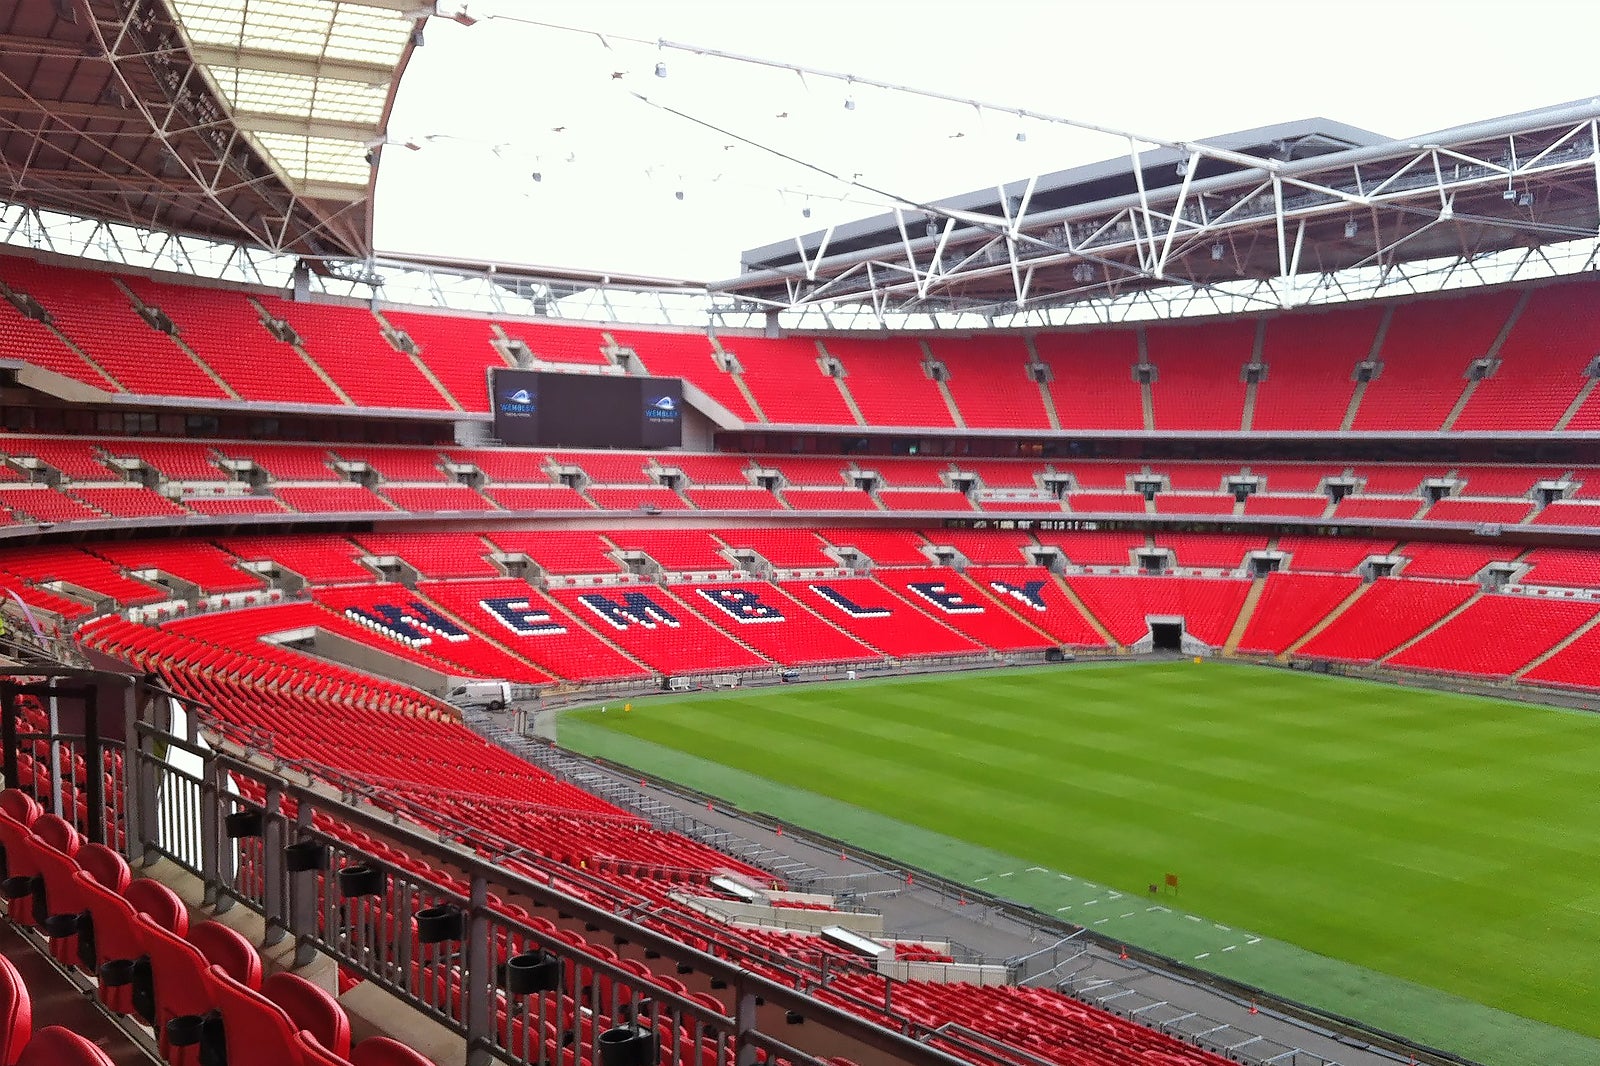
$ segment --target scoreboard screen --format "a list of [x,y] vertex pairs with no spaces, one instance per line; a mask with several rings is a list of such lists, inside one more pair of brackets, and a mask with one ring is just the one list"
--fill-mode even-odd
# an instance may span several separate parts
[[507,444],[546,447],[613,448],[644,449],[682,446],[682,379],[628,376],[613,376],[492,368],[489,375],[496,438]]

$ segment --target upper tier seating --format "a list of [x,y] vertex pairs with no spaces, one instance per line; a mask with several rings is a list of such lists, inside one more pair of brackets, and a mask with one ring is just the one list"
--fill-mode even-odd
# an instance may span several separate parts
[[486,540],[504,552],[525,554],[547,573],[560,575],[617,574],[623,569],[610,554],[612,547],[598,532],[551,530],[526,531],[494,530],[485,534]]
[[735,569],[734,564],[721,554],[722,545],[706,530],[639,530],[614,530],[606,536],[620,550],[643,552],[668,571],[719,571]]
[[783,503],[772,493],[762,488],[751,486],[736,488],[729,487],[707,488],[691,486],[683,492],[694,507],[704,510],[783,510]]
[[1321,492],[1324,478],[1341,476],[1345,469],[1344,465],[1261,461],[1253,460],[1248,465],[1249,472],[1265,479],[1264,491],[1272,493],[1293,494],[1313,494]]
[[391,347],[374,316],[364,308],[323,304],[293,303],[265,295],[259,302],[274,317],[288,321],[302,339],[304,350],[356,405],[364,407],[433,410],[449,410],[453,407],[408,356]]
[[229,290],[160,283],[140,278],[128,278],[128,284],[141,301],[166,313],[175,323],[184,342],[245,401],[339,406],[345,403],[292,347],[275,339],[262,324],[262,313],[244,294]]
[[0,438],[0,448],[6,456],[36,458],[55,469],[72,481],[95,482],[111,482],[123,480],[105,462],[95,442],[76,438],[29,437],[7,435]]
[[92,552],[127,570],[158,570],[184,581],[191,582],[207,595],[222,593],[259,590],[265,587],[264,579],[237,566],[237,559],[216,546],[202,541],[188,540],[182,542],[144,541],[95,545]]
[[1232,515],[1236,508],[1236,501],[1230,496],[1192,494],[1159,493],[1154,498],[1154,509],[1157,514],[1187,514]]
[[749,549],[777,568],[790,569],[834,567],[838,563],[824,553],[825,544],[812,530],[795,528],[774,529],[735,529],[715,531],[717,538],[729,547]]
[[758,421],[732,375],[720,369],[715,362],[715,352],[707,336],[700,333],[677,333],[611,329],[610,333],[617,343],[636,352],[651,375],[662,377],[681,377],[690,381],[737,418],[753,423]]
[[835,379],[822,373],[819,353],[815,341],[802,337],[777,340],[748,336],[720,337],[721,347],[737,359],[742,369],[742,377],[768,422],[775,423],[851,426],[857,424]]
[[1367,519],[1384,519],[1407,520],[1416,518],[1425,505],[1420,497],[1393,498],[1379,497],[1359,494],[1341,499],[1335,506],[1331,516],[1331,520],[1356,521]]
[[787,488],[782,491],[783,499],[793,511],[873,511],[881,509],[869,493],[860,488],[836,488]]
[[1520,579],[1526,584],[1600,589],[1600,553],[1594,550],[1551,547],[1540,547],[1529,551],[1521,560],[1531,566],[1531,571]]
[[1291,572],[1273,572],[1266,577],[1264,588],[1237,647],[1241,654],[1280,655],[1361,586],[1359,577]]
[[1397,552],[1409,559],[1401,573],[1406,577],[1425,577],[1459,579],[1473,578],[1490,563],[1508,561],[1517,555],[1517,549],[1469,544],[1408,543],[1400,547]]
[[0,256],[0,279],[9,289],[28,293],[50,312],[54,324],[126,391],[139,394],[218,400],[228,399],[227,393],[166,335],[153,329],[140,318],[127,294],[117,287],[110,275],[94,271],[71,270],[34,263],[24,259]]
[[1303,657],[1365,662],[1376,660],[1418,635],[1479,592],[1477,585],[1448,582],[1414,581],[1385,577],[1374,582],[1342,613],[1297,652]]
[[595,452],[555,453],[550,457],[557,465],[578,467],[587,475],[591,484],[610,486],[654,486],[658,484],[646,468],[650,457],[637,453]]
[[604,366],[611,362],[604,353],[609,346],[604,329],[589,325],[560,323],[544,320],[533,321],[519,320],[503,323],[509,337],[522,340],[537,359],[547,363]]
[[1040,487],[1037,477],[1045,471],[1046,464],[1038,461],[1024,460],[1020,461],[965,459],[957,460],[957,467],[978,477],[986,489],[1035,489]]
[[[1309,430],[1332,431],[1340,428],[1355,388],[1354,373],[1356,365],[1369,357],[1384,313],[1378,307],[1307,310],[1268,318],[1262,354],[1267,376],[1257,386],[1251,429],[1259,431]],[[1268,480],[1272,491],[1300,491]]]
[[133,439],[124,441],[105,441],[101,448],[111,457],[140,459],[155,469],[167,480],[185,482],[212,482],[230,480],[230,475],[216,465],[214,447],[210,443],[181,441],[146,441]]
[[1257,330],[1256,322],[1250,318],[1220,323],[1155,326],[1145,329],[1147,357],[1156,369],[1157,377],[1151,388],[1156,428],[1169,431],[1192,430],[1239,431],[1247,398],[1242,368],[1250,362]]
[[[1066,495],[1065,501],[1074,513],[1142,514],[1147,512],[1147,501],[1141,494],[1130,492],[1073,492]],[[1231,505],[1231,500],[1226,501]]]
[[121,391],[120,387],[102,371],[66,344],[46,325],[22,314],[6,299],[0,297],[0,358],[15,359],[104,391],[113,392]]
[[75,486],[66,494],[107,515],[118,518],[181,517],[187,512],[166,497],[142,486],[130,484],[122,486]]
[[1479,497],[1526,498],[1537,481],[1545,480],[1562,480],[1565,472],[1562,468],[1506,467],[1462,465],[1456,469],[1456,477],[1464,479],[1461,495],[1465,497]]
[[947,384],[967,428],[1029,429],[1045,430],[1050,428],[1039,385],[1029,375],[1027,368],[1031,357],[1024,342],[1018,338],[1006,336],[980,337],[958,339],[935,338],[928,344],[934,357],[945,364],[950,374]]
[[1562,501],[1557,501],[1548,505],[1532,519],[1534,525],[1559,525],[1600,528],[1600,504]]
[[751,483],[745,472],[753,463],[761,460],[744,456],[717,454],[669,454],[656,456],[659,465],[676,469],[697,486],[731,486],[748,487]]
[[1531,515],[1534,506],[1531,501],[1516,502],[1508,501],[1487,501],[1456,498],[1446,498],[1438,501],[1424,513],[1423,519],[1435,522],[1458,522],[1478,524],[1498,524],[1509,525],[1521,523]]
[[395,510],[393,505],[362,485],[351,483],[340,483],[313,487],[280,485],[274,491],[276,496],[291,509],[304,513],[383,512]]
[[498,350],[490,343],[494,336],[490,323],[481,318],[453,315],[394,310],[383,310],[383,316],[393,326],[407,335],[420,349],[419,357],[450,394],[466,411],[490,411],[487,383],[488,371],[491,367],[506,368],[508,364]]
[[251,460],[277,481],[339,481],[341,475],[332,467],[333,455],[325,448],[314,445],[234,443],[225,445],[220,449],[226,458]]
[[1049,368],[1052,379],[1047,386],[1062,430],[1083,429],[1142,429],[1143,423],[1140,387],[1132,374],[1138,359],[1137,339],[1133,330],[1111,330],[1103,332],[1041,333],[1034,338],[1039,360]]
[[1358,431],[1439,430],[1465,388],[1470,361],[1485,356],[1520,298],[1514,290],[1402,303],[1395,307],[1378,357],[1383,367],[1381,374],[1367,385],[1351,428]]
[[1237,569],[1243,566],[1245,554],[1250,551],[1266,549],[1267,544],[1265,536],[1252,534],[1175,533],[1156,531],[1153,535],[1155,546],[1173,549],[1177,566],[1181,568],[1212,568]]
[[1385,662],[1395,667],[1505,678],[1549,650],[1600,613],[1600,604],[1504,595],[1485,595],[1443,625]]
[[1183,616],[1186,632],[1202,642],[1218,649],[1223,645],[1243,605],[1250,584],[1246,581],[1215,578],[1186,578],[1166,576],[1117,577],[1084,575],[1067,577],[1066,582],[1119,643],[1130,646],[1149,634],[1147,615]]
[[406,486],[386,484],[381,489],[383,497],[402,510],[415,511],[455,511],[470,512],[495,510],[495,504],[476,490],[464,484],[413,486]]
[[232,495],[210,496],[193,495],[183,497],[183,505],[198,514],[220,516],[241,515],[281,514],[286,512],[286,508],[275,498],[268,496],[250,496]]
[[591,486],[584,491],[597,507],[607,510],[689,510],[689,505],[680,494],[669,488],[620,487],[616,488],[595,487]]
[[973,505],[965,494],[953,489],[898,490],[894,489],[879,490],[878,498],[884,509],[894,511],[973,511]]
[[504,509],[516,511],[534,511],[593,510],[593,506],[574,489],[564,485],[512,486],[491,486],[483,490],[482,494]]
[[546,452],[512,448],[486,448],[474,450],[452,449],[445,453],[447,460],[459,464],[469,464],[475,466],[493,482],[501,484],[524,484],[547,485],[553,480],[546,466],[550,458]]
[[1330,507],[1328,497],[1321,496],[1268,494],[1252,494],[1244,501],[1243,514],[1249,516],[1265,515],[1287,517],[1321,518]]
[[377,473],[383,481],[412,482],[434,482],[445,483],[450,481],[441,468],[439,451],[427,448],[367,448],[339,445],[333,449],[335,458],[349,463],[364,463]]
[[955,422],[941,392],[922,367],[925,358],[921,343],[910,339],[862,340],[835,337],[824,341],[828,352],[840,360],[846,371],[845,384],[868,425],[907,427],[955,427]]
[[1280,536],[1277,548],[1289,555],[1288,567],[1295,571],[1316,571],[1338,573],[1352,573],[1368,556],[1390,554],[1395,546],[1395,542],[1344,538],[1299,536]]
[[[1600,334],[1600,309],[1587,286],[1557,283],[1534,290],[1497,355],[1500,362],[1492,376],[1480,381],[1452,428],[1458,431],[1552,431],[1580,392],[1585,380],[1581,374],[1595,353],[1594,338]],[[1575,421],[1569,428],[1592,428],[1593,408]]]

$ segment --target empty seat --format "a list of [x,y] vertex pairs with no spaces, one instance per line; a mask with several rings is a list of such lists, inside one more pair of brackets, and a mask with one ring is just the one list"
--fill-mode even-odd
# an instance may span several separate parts
[[132,881],[120,895],[81,870],[75,877],[89,920],[80,919],[78,948],[80,965],[99,977],[98,997],[107,1008],[122,1014],[134,1010],[134,962],[145,953],[145,942],[138,923],[140,913],[179,938],[187,934],[188,914],[181,900],[161,883],[147,879]]
[[61,1026],[49,1026],[35,1033],[16,1062],[16,1066],[114,1066],[113,1060],[94,1043]]
[[284,1066],[300,1061],[299,1026],[285,1009],[258,992],[237,981],[220,966],[212,966],[203,973],[204,984],[220,1016],[228,1066]]
[[321,1047],[338,1055],[347,1055],[351,1047],[351,1037],[348,1017],[333,997],[327,992],[293,973],[280,972],[263,981],[261,994],[282,1008],[303,1033],[309,1033]]
[[15,1066],[31,1034],[31,1000],[20,973],[8,958],[0,955],[0,1066]]

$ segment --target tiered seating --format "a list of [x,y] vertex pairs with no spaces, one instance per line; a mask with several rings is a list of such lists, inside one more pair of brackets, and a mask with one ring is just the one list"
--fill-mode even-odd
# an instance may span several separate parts
[[1243,534],[1173,533],[1157,530],[1153,536],[1155,546],[1173,549],[1177,566],[1187,568],[1197,567],[1234,569],[1242,567],[1246,552],[1266,549],[1266,539],[1263,535]]
[[377,473],[383,481],[410,482],[447,482],[448,478],[441,469],[439,454],[436,450],[427,448],[364,448],[341,445],[335,448],[336,457],[347,462],[364,463]]
[[495,505],[482,494],[465,484],[409,486],[386,484],[381,487],[382,496],[401,509],[414,512],[449,511],[495,511]]
[[505,323],[504,327],[509,337],[522,340],[539,360],[552,363],[600,366],[609,365],[610,361],[604,353],[607,343],[604,330],[593,326],[539,321],[520,320]]
[[795,528],[774,529],[739,529],[715,531],[717,538],[732,548],[748,548],[775,567],[785,569],[798,569],[830,567],[837,566],[836,562],[824,553],[825,544],[812,530]]
[[549,458],[546,452],[521,449],[499,448],[473,450],[453,449],[445,453],[448,460],[458,464],[468,464],[478,467],[493,483],[510,484],[550,484],[551,476],[546,467]]
[[499,577],[502,572],[485,557],[491,550],[479,535],[469,532],[367,533],[354,535],[352,539],[367,553],[374,556],[396,556],[427,578]]
[[339,481],[341,476],[331,467],[332,457],[326,448],[314,445],[274,445],[250,443],[246,444],[224,444],[221,449],[226,458],[251,460],[276,481]]
[[1072,564],[1080,566],[1115,566],[1126,567],[1132,565],[1130,553],[1133,548],[1146,546],[1146,536],[1141,533],[1119,532],[1052,532],[1040,531],[1037,535],[1041,544],[1057,547]]
[[854,483],[847,479],[851,465],[849,460],[839,456],[762,456],[756,460],[761,468],[773,470],[782,475],[789,487],[841,488]]
[[651,673],[590,631],[563,607],[521,580],[503,579],[491,581],[424,582],[416,589],[421,595],[550,675],[577,682],[594,682],[643,679]]
[[0,559],[0,572],[35,583],[62,581],[123,604],[139,604],[152,602],[165,598],[164,591],[124,576],[120,568],[105,560],[78,549],[58,546],[8,547]]
[[1380,376],[1368,384],[1351,427],[1357,431],[1439,430],[1467,384],[1465,375],[1472,360],[1485,356],[1518,301],[1518,292],[1503,291],[1401,303],[1394,309],[1379,357],[1384,365]]
[[1531,565],[1531,570],[1520,580],[1528,584],[1582,588],[1600,588],[1600,551],[1552,547],[1540,547],[1529,551],[1522,561]]
[[953,428],[955,423],[939,389],[922,368],[924,354],[920,342],[901,338],[868,341],[834,337],[825,342],[828,352],[839,359],[846,371],[845,383],[868,425],[876,426]]
[[1062,429],[1143,429],[1141,389],[1133,377],[1133,368],[1139,360],[1135,331],[1123,329],[1093,332],[1041,333],[1034,338],[1038,359],[1050,369],[1052,376],[1048,389]]
[[100,482],[120,481],[121,477],[105,464],[94,442],[75,438],[22,437],[0,436],[0,447],[7,456],[37,458],[55,469],[71,481]]
[[1538,525],[1555,525],[1600,528],[1600,504],[1563,501],[1558,501],[1548,505],[1533,518],[1532,523]]
[[769,422],[777,423],[849,426],[857,424],[835,380],[822,373],[816,343],[807,337],[777,340],[748,336],[720,337],[721,347],[736,357],[742,369],[741,376]]
[[1105,647],[1105,640],[1064,593],[1058,579],[1044,567],[992,566],[974,566],[963,575],[974,584],[986,590],[999,602],[1034,626],[1044,630],[1059,644],[1074,647]]
[[264,589],[266,583],[258,576],[237,566],[236,558],[207,542],[191,539],[180,541],[145,541],[96,545],[92,550],[97,555],[126,570],[158,570],[196,585],[204,595]]
[[752,461],[749,457],[732,455],[710,454],[697,455],[673,453],[655,456],[659,465],[678,469],[693,484],[699,486],[750,486],[750,480],[745,473]]
[[1360,492],[1370,495],[1416,496],[1420,493],[1422,484],[1426,479],[1447,477],[1450,468],[1445,464],[1423,465],[1387,464],[1382,466],[1362,466],[1354,468],[1353,476],[1364,481]]
[[713,349],[708,337],[702,333],[649,332],[612,329],[610,333],[617,343],[636,352],[652,375],[663,377],[681,377],[691,382],[739,419],[752,423],[758,421],[732,375],[720,369],[715,362]]
[[1066,495],[1065,500],[1072,511],[1078,513],[1131,513],[1142,514],[1147,511],[1145,498],[1140,493],[1126,492],[1073,492]]
[[1248,472],[1265,478],[1265,492],[1285,494],[1321,494],[1323,480],[1328,477],[1341,476],[1345,470],[1344,464],[1312,464],[1253,461],[1248,465]]
[[287,511],[275,497],[230,495],[214,496],[184,496],[183,505],[198,514],[217,516],[280,514]]
[[782,491],[783,499],[791,509],[799,511],[846,511],[863,512],[880,510],[877,501],[867,491],[857,488],[842,488],[787,488]]
[[1404,545],[1397,550],[1409,559],[1401,574],[1406,577],[1425,577],[1462,579],[1473,578],[1491,562],[1508,561],[1518,554],[1517,548],[1504,548],[1474,544],[1426,543],[1418,542]]
[[[948,484],[944,475],[948,473],[951,465],[950,461],[945,459],[909,458],[875,458],[859,460],[859,466],[876,471],[882,479],[885,486],[896,489],[915,488],[945,488]],[[1030,481],[1027,487],[1035,487]]]
[[1386,665],[1404,668],[1505,678],[1541,655],[1600,613],[1600,604],[1518,596],[1490,594],[1479,599],[1443,625],[1387,661]]
[[[1575,399],[1585,382],[1582,373],[1595,351],[1594,337],[1600,336],[1600,314],[1589,286],[1555,284],[1534,291],[1498,353],[1501,363],[1492,377],[1480,381],[1452,428],[1458,431],[1551,431]],[[1574,424],[1570,428],[1593,428]],[[1592,405],[1585,421],[1592,418]]]
[[1523,675],[1521,681],[1544,685],[1593,688],[1600,685],[1600,626],[1584,632],[1569,644]]
[[771,660],[791,667],[827,663],[864,662],[880,658],[878,652],[857,640],[843,628],[822,620],[780,589],[770,583],[730,582],[711,585],[677,586],[672,590],[679,600],[708,621],[732,635],[738,641]]
[[490,411],[487,383],[488,370],[492,367],[507,368],[506,360],[490,343],[494,335],[489,323],[482,318],[395,310],[386,310],[382,313],[391,325],[407,334],[420,349],[419,358],[465,411]]
[[215,464],[212,444],[203,442],[175,441],[145,441],[132,439],[125,441],[106,441],[102,449],[111,457],[139,459],[158,471],[165,480],[184,482],[212,482],[229,480],[229,475]]
[[540,511],[593,510],[592,505],[574,489],[564,485],[518,486],[491,486],[483,489],[483,494],[501,508],[514,511]]
[[1466,480],[1460,495],[1467,497],[1493,497],[1521,499],[1527,497],[1536,482],[1546,480],[1562,480],[1566,470],[1559,468],[1505,467],[1461,465],[1456,471],[1456,477]]
[[1239,653],[1249,655],[1281,655],[1362,585],[1359,577],[1291,572],[1273,572],[1266,577],[1263,590],[1237,647]]
[[107,515],[120,518],[181,517],[187,513],[166,497],[140,485],[130,484],[121,486],[94,487],[88,486],[75,486],[69,490],[68,495]]
[[1302,657],[1364,662],[1376,660],[1413,638],[1457,608],[1479,591],[1475,584],[1407,580],[1386,577],[1376,580],[1339,617],[1297,652]]
[[1039,632],[999,606],[958,572],[942,568],[878,569],[874,576],[903,600],[942,622],[964,633],[982,645],[1002,651],[1040,650],[1053,643]]
[[376,575],[357,561],[365,552],[351,541],[330,534],[303,534],[291,536],[241,537],[229,538],[218,542],[220,547],[242,560],[254,562],[271,561],[315,584],[335,584],[376,581]]
[[1532,513],[1534,506],[1531,501],[1490,501],[1459,498],[1445,498],[1438,501],[1424,513],[1423,519],[1433,522],[1456,522],[1480,524],[1484,523],[1509,525],[1521,523]]
[[[1334,431],[1340,428],[1355,387],[1353,377],[1356,364],[1369,357],[1382,317],[1381,308],[1365,307],[1295,312],[1271,318],[1268,322],[1261,357],[1267,368],[1266,378],[1257,385],[1251,428],[1258,431],[1306,430],[1311,431]],[[1283,492],[1289,487],[1274,484],[1269,477],[1269,489]]]
[[968,428],[1050,429],[1040,389],[1027,372],[1030,355],[1020,338],[1003,336],[958,339],[935,339],[929,342],[934,357],[944,363],[950,373],[947,385]]
[[1249,516],[1262,515],[1286,517],[1320,518],[1328,511],[1329,501],[1326,496],[1314,495],[1253,494],[1245,499],[1242,514]]
[[1406,520],[1415,518],[1425,504],[1419,497],[1396,498],[1378,497],[1359,494],[1341,499],[1335,506],[1330,520],[1340,521],[1381,520],[1385,519]]
[[658,484],[646,467],[649,457],[639,453],[595,452],[563,453],[551,455],[552,460],[562,466],[577,466],[585,473],[593,484],[613,486],[652,486]]
[[1097,618],[1120,644],[1132,645],[1149,633],[1147,615],[1182,615],[1187,633],[1202,642],[1218,649],[1223,645],[1243,605],[1250,583],[1241,580],[1160,576],[1115,577],[1082,575],[1067,577],[1067,584],[1075,591],[1093,616]]
[[918,533],[909,530],[871,529],[822,529],[815,532],[834,547],[851,547],[862,553],[878,567],[899,566],[927,566],[930,558],[923,552],[926,542]]
[[694,507],[704,510],[783,510],[783,503],[772,493],[760,487],[748,486],[741,488],[714,488],[690,487],[683,492]]
[[291,509],[304,513],[360,513],[393,511],[393,505],[364,486],[352,483],[339,483],[312,487],[282,485],[275,488],[275,495]]
[[1252,356],[1257,325],[1254,319],[1246,318],[1227,322],[1158,326],[1145,330],[1148,359],[1156,368],[1157,377],[1151,388],[1156,428],[1168,431],[1201,430],[1239,431],[1247,395],[1241,372]]
[[1035,489],[1040,487],[1036,476],[1045,472],[1046,464],[1039,461],[976,460],[963,458],[955,463],[961,471],[976,475],[982,482],[983,487],[991,489]]
[[154,330],[139,317],[127,295],[117,288],[109,275],[94,271],[69,270],[11,257],[0,257],[0,277],[11,290],[27,292],[49,311],[56,326],[128,392],[149,395],[190,397],[215,400],[227,399],[226,393],[165,335]]
[[613,547],[596,532],[552,530],[529,531],[495,530],[484,534],[487,540],[503,552],[525,554],[547,573],[562,575],[617,574],[622,569],[610,553]]
[[665,675],[770,668],[772,664],[705,622],[661,588],[627,587],[584,591],[568,589],[551,590],[550,595],[568,611],[580,617],[585,624],[637,660]]
[[43,485],[0,486],[0,505],[9,510],[17,521],[48,523],[105,521],[108,516],[86,504]]
[[660,511],[689,509],[689,504],[674,490],[662,487],[591,487],[585,489],[585,494],[600,508],[606,510],[620,510],[639,509]]
[[1034,539],[1026,532],[1002,530],[987,531],[929,530],[922,535],[933,545],[954,548],[973,565],[1017,567],[1028,561],[1023,549],[1036,545]]
[[329,609],[325,618],[308,616],[304,622],[401,658],[451,674],[535,684],[550,680],[548,675],[434,611],[404,586],[383,584],[320,589],[315,592],[316,602]]
[[1213,494],[1208,495],[1195,493],[1181,494],[1162,492],[1153,497],[1156,514],[1232,515],[1236,507],[1236,502],[1232,496]]
[[181,339],[245,401],[339,406],[345,404],[291,346],[278,341],[263,328],[260,312],[243,294],[229,290],[165,284],[131,276],[127,283],[143,303],[163,310],[177,325]]
[[1297,572],[1314,571],[1337,573],[1352,573],[1368,556],[1390,554],[1395,548],[1394,541],[1347,538],[1282,536],[1278,539],[1277,548],[1290,556],[1288,567]]
[[669,571],[717,571],[734,569],[734,564],[721,554],[721,544],[706,530],[618,530],[608,533],[608,539],[621,550],[642,552]]
[[820,616],[845,629],[862,642],[892,657],[911,658],[978,654],[984,650],[982,646],[964,634],[903,602],[875,581],[859,578],[830,578],[825,580],[782,582],[779,587]]
[[0,358],[16,359],[106,392],[123,392],[119,385],[69,347],[47,326],[23,315],[6,299],[0,297]]
[[878,492],[878,498],[884,509],[894,511],[955,511],[968,512],[974,509],[970,500],[965,494],[954,489],[927,489],[923,490],[909,489],[883,489]]
[[394,349],[383,336],[378,322],[366,309],[328,304],[293,303],[265,295],[259,301],[270,314],[288,321],[300,336],[305,351],[354,403],[361,407],[433,410],[451,410],[451,405],[407,355]]
[[1158,462],[1149,464],[1151,471],[1155,474],[1166,474],[1171,491],[1181,493],[1227,493],[1225,478],[1242,473],[1241,463]]

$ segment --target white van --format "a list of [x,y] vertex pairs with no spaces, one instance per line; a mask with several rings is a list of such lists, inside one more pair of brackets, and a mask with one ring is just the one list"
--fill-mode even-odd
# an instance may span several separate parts
[[447,698],[452,704],[465,709],[486,709],[492,711],[501,710],[509,706],[512,700],[511,685],[505,681],[469,681],[461,684],[450,690]]

